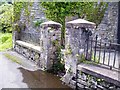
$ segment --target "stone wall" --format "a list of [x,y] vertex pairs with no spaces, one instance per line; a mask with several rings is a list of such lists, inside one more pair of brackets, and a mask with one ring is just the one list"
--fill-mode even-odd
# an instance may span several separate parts
[[14,49],[14,50],[20,54],[21,54],[25,57],[29,59],[28,60],[32,61],[34,63],[38,66],[39,66],[41,70],[44,70],[43,66],[44,68],[44,66],[41,62],[40,55],[40,51],[34,50],[23,46],[16,43]]
[[[47,70],[52,68],[53,64],[55,64],[57,61],[59,53],[60,55],[61,32],[61,24],[54,22],[53,21],[44,25],[40,26],[42,23],[47,21],[46,17],[43,11],[45,9],[40,6],[41,1],[40,3],[39,0],[35,0],[35,2],[33,2],[32,6],[30,5],[28,6],[28,10],[30,13],[30,15],[26,15],[25,9],[22,10],[19,24],[20,30],[21,28],[20,32],[15,31],[13,32],[13,36],[14,50],[15,50],[19,53],[23,55],[30,60],[35,62],[42,70]],[[38,47],[38,49],[41,48],[40,50],[37,50],[33,47]],[[27,45],[22,45],[21,43],[25,43]],[[20,43],[16,43],[16,41],[20,42]],[[38,23],[40,24],[37,24]]]
[[101,24],[99,24],[95,32],[95,36],[97,33],[99,37],[100,40],[100,38],[104,41],[110,41],[111,40],[113,42],[117,42],[117,34],[118,20],[118,2],[109,2],[108,5],[108,7],[106,11],[105,12],[103,20],[102,19]]
[[[40,2],[38,0],[34,2],[33,3],[31,7],[29,4],[28,10],[30,13],[31,14],[27,16],[24,7],[21,13],[20,21],[21,33],[20,32],[21,36],[20,39],[23,41],[28,42],[39,45],[39,42],[35,42],[39,40],[37,39],[40,38],[40,27],[40,23],[45,22],[47,20],[45,15],[43,11],[44,9],[40,6]],[[39,25],[36,26],[36,23],[39,23]],[[22,27],[26,26],[25,27],[25,28]]]
[[[95,43],[93,43],[91,44],[91,41],[95,41],[93,40],[95,39],[91,37],[93,36],[88,36],[92,34],[90,34],[90,29],[91,31],[94,27],[94,23],[89,22],[89,21],[78,19],[76,20],[72,20],[74,21],[67,22],[66,27],[66,35],[65,50],[62,50],[62,56],[63,54],[62,60],[63,58],[65,62],[65,66],[66,74],[62,77],[62,81],[66,83],[68,85],[73,88],[76,88],[77,86],[77,90],[80,90],[81,88],[87,90],[105,90],[109,89],[114,90],[114,89],[119,90],[120,88],[120,86],[119,86],[113,82],[111,83],[110,81],[115,77],[113,77],[109,79],[106,79],[110,77],[107,74],[104,79],[104,74],[98,71],[98,73],[96,73],[98,68],[99,71],[99,69],[98,67],[102,67],[96,63],[92,62],[93,59],[91,59],[92,57],[95,60],[96,57],[93,57],[93,53],[95,49]],[[83,63],[85,63],[87,67],[90,63],[91,66],[98,65],[97,69],[96,67],[93,67],[91,70],[89,66],[88,68],[84,70],[83,66],[80,70],[78,66],[82,64]],[[89,39],[92,39],[89,43],[87,40],[88,38],[89,37]],[[104,70],[108,73],[107,69],[105,68],[107,70]],[[88,53],[86,56],[86,52],[88,52]],[[95,72],[93,72],[94,70],[96,68]],[[112,74],[113,71],[110,70]],[[119,83],[119,80],[115,80],[118,81]],[[91,46],[92,48],[92,49],[90,48]],[[84,71],[84,72],[82,71],[83,69]],[[100,74],[101,76],[101,77],[99,76]],[[86,73],[89,72],[91,73]],[[83,23],[84,21],[84,25]],[[91,71],[92,69],[93,71]],[[103,71],[102,69],[101,71]],[[87,49],[89,50],[86,50]],[[95,53],[94,54],[95,56]],[[90,55],[90,58],[89,57]]]
[[111,84],[114,82],[110,83],[111,82],[104,79],[90,75],[86,73],[82,72],[79,70],[78,71],[77,74],[78,72],[77,77],[77,89],[80,90],[81,88],[87,90],[119,90],[120,88],[120,86],[118,86],[114,84]]
[[[31,43],[28,41],[24,41],[20,39],[17,38],[18,34],[17,31],[15,31],[13,37],[14,35],[14,50],[21,54],[27,58],[35,63],[39,66],[41,70],[47,70],[52,69],[53,65],[55,65],[56,64],[60,53],[61,47],[60,42],[61,44],[61,24],[51,21],[50,22],[46,22],[41,24],[41,27],[40,36],[36,42],[40,44],[39,45],[33,44],[35,43]],[[24,36],[26,34],[23,34],[23,38]],[[18,37],[21,37],[21,35],[19,34],[20,36]],[[26,37],[28,37],[27,35]],[[35,36],[34,38],[36,38]]]

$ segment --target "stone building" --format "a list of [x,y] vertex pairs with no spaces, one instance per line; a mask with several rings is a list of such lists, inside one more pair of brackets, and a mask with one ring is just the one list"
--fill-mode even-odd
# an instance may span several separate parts
[[95,36],[97,34],[99,37],[100,38],[104,41],[107,42],[105,41],[119,42],[120,44],[120,35],[119,37],[120,32],[119,28],[120,26],[120,22],[119,24],[120,19],[118,17],[120,14],[119,15],[120,7],[120,3],[116,2],[110,2],[109,1],[108,6],[107,10],[106,10],[103,18],[101,22],[98,26],[95,32]]

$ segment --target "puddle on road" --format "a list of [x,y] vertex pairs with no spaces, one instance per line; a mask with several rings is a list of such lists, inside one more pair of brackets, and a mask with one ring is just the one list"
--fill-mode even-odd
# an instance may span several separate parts
[[34,71],[30,71],[25,69],[21,67],[19,68],[17,68],[21,71],[23,78],[23,82],[27,84],[29,88],[67,88],[71,89],[69,87],[63,84],[62,85],[62,81],[60,81],[60,78],[56,76],[55,76],[52,74],[45,72],[44,72],[40,70]]

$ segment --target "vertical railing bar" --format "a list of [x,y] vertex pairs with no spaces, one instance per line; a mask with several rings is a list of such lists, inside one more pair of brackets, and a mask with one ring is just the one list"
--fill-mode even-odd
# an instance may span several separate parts
[[92,48],[93,40],[91,38],[91,47],[90,56],[91,61],[92,59]]
[[79,71],[78,71],[76,67],[76,85],[75,90],[78,90],[78,84],[77,86],[78,80],[77,82],[78,76]]
[[106,43],[103,45],[105,46],[104,49],[103,61],[103,65],[105,61],[105,57],[106,49]]
[[88,56],[88,48],[89,40],[89,36],[87,36],[87,40],[86,38],[87,44],[86,55],[86,59],[89,59],[87,58]]
[[111,40],[110,43],[109,52],[108,63],[108,67],[110,63],[110,59],[111,49]]
[[96,35],[95,45],[94,56],[94,61],[95,63],[96,51],[97,45],[97,41],[98,35]]
[[86,58],[85,54],[86,56],[85,52],[86,52],[85,48],[86,50],[86,45],[84,45],[84,55]]
[[99,59],[98,63],[100,63],[100,61],[101,57],[100,59],[101,51],[101,38],[100,41],[100,48],[99,53],[99,57],[98,61]]
[[[120,44],[118,44],[118,55],[120,54]],[[120,59],[118,59],[118,68],[120,71]],[[118,57],[119,57],[120,56],[118,56]]]
[[116,54],[117,50],[116,49],[117,46],[115,46],[115,51],[113,52],[115,52],[114,56],[113,67],[115,66]]

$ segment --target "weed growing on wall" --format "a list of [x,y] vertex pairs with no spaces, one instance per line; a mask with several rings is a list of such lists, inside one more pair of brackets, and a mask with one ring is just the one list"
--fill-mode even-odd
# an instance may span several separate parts
[[56,60],[52,62],[54,62],[54,63],[51,70],[49,71],[55,74],[58,74],[65,71],[64,65],[65,64],[61,62],[61,47],[58,42],[58,40],[54,40],[53,42],[52,40],[52,45],[55,46],[56,46],[55,57],[56,55]]
[[39,27],[42,22],[43,24],[43,20],[36,20],[38,21],[34,21],[34,25],[35,27]]

